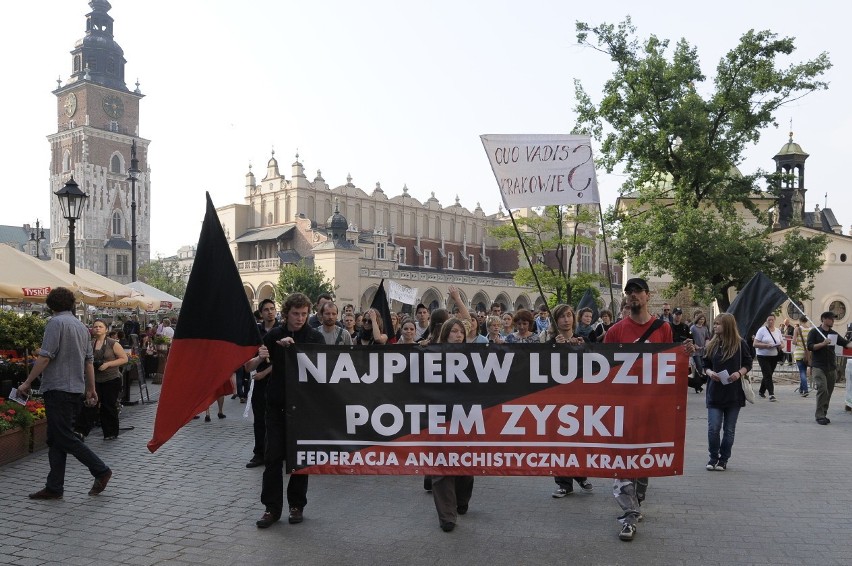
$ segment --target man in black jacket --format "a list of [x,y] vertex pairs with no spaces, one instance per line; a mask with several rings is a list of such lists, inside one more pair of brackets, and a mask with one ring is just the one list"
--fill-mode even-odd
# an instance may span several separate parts
[[[311,303],[307,296],[299,293],[289,295],[283,306],[281,325],[270,330],[263,338],[263,345],[259,350],[259,357],[271,359],[272,370],[267,387],[265,467],[262,486],[261,501],[265,506],[265,514],[256,522],[257,528],[267,528],[280,519],[283,507],[283,466],[286,453],[286,446],[285,353],[286,349],[296,343],[325,344],[323,336],[307,324]],[[287,488],[287,498],[289,509],[289,524],[302,523],[304,508],[307,502],[308,475],[291,475]]]

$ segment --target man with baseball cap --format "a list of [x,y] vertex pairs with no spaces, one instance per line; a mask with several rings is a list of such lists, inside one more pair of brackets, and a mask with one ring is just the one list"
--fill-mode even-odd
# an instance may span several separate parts
[[813,352],[811,359],[812,375],[816,391],[816,422],[821,425],[826,425],[830,423],[827,413],[834,388],[837,375],[835,352],[833,345],[838,344],[846,347],[850,342],[833,330],[835,314],[829,310],[820,314],[821,325],[812,329],[808,334],[806,348]]
[[[604,337],[604,343],[634,343],[638,342],[659,343],[673,343],[672,326],[665,321],[658,318],[650,313],[648,306],[651,294],[646,280],[641,278],[631,278],[626,283],[624,289],[626,304],[629,308],[629,315],[613,325]],[[632,541],[635,535],[638,522],[643,519],[640,506],[645,497],[649,482],[648,478],[619,478],[614,479],[613,495],[624,513],[617,518],[621,526],[619,537],[621,541]],[[691,355],[695,349],[691,339],[683,341],[685,350]]]

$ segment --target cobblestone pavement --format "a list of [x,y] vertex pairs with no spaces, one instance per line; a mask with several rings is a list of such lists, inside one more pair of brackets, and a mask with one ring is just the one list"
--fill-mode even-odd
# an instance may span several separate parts
[[685,476],[653,479],[636,539],[629,543],[618,541],[617,507],[611,494],[611,479],[592,479],[595,491],[552,500],[553,481],[544,477],[477,477],[470,511],[451,534],[440,531],[431,496],[423,491],[420,477],[312,477],[304,524],[279,523],[260,531],[253,524],[264,511],[259,501],[261,469],[244,468],[251,454],[251,425],[240,417],[244,405],[226,399],[226,419],[212,421],[194,420],[154,455],[145,446],[150,437],[156,405],[137,405],[123,409],[122,426],[136,426],[114,442],[103,442],[97,431],[87,441],[115,472],[106,492],[95,498],[87,495],[92,479],[73,457],[69,462],[63,501],[30,501],[25,495],[42,487],[49,467],[46,450],[0,468],[3,506],[0,515],[0,565],[164,564],[348,564],[489,564],[704,564],[848,564],[851,552],[852,491],[845,486],[852,464],[852,413],[843,411],[842,384],[835,392],[828,427],[814,423],[814,396],[802,399],[782,372],[774,403],[764,400],[741,411],[733,455],[727,472],[706,472],[706,415],[702,396],[689,392]]

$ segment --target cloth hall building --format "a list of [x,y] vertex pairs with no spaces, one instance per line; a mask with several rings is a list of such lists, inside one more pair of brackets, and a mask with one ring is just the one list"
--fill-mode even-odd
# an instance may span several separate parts
[[[433,194],[422,203],[403,186],[401,194],[388,196],[378,182],[370,193],[355,185],[350,175],[342,186],[330,187],[319,170],[312,181],[308,179],[297,154],[288,179],[281,173],[274,151],[260,180],[250,169],[246,176],[244,201],[216,209],[237,263],[247,297],[253,305],[273,296],[281,265],[307,261],[322,269],[336,286],[336,301],[341,304],[353,303],[359,311],[368,308],[382,278],[417,290],[418,301],[432,308],[447,307],[449,285],[457,286],[466,305],[486,309],[493,303],[502,303],[504,311],[538,307],[542,301],[536,289],[516,285],[511,274],[519,265],[519,253],[500,249],[497,241],[488,235],[487,229],[510,220],[502,210],[487,216],[478,203],[472,212],[458,201],[444,207]],[[577,250],[574,271],[607,273],[601,245]],[[598,226],[584,226],[579,229],[589,236],[597,236]],[[403,310],[404,306],[394,300],[393,310]],[[613,279],[613,286],[620,287],[620,279]],[[535,214],[526,209],[519,214]]]

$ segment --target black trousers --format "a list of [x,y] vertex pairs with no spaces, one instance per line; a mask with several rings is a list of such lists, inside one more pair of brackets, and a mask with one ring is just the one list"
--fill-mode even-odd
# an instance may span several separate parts
[[122,388],[122,378],[120,377],[104,382],[96,382],[95,386],[99,401],[99,407],[89,407],[83,406],[75,424],[75,430],[86,436],[90,433],[95,424],[99,420],[105,438],[119,435],[119,421],[118,398]]
[[767,391],[770,395],[774,395],[774,384],[772,380],[778,361],[777,356],[761,356],[757,356],[758,363],[762,373],[762,378],[759,390],[759,394],[762,395]]
[[254,435],[254,444],[253,453],[256,458],[264,458],[266,441],[266,389],[269,378],[255,381],[251,400],[252,410],[254,417],[253,429]]
[[[266,436],[265,465],[262,484],[261,501],[265,506],[267,511],[280,515],[283,509],[283,469],[286,452],[286,418],[284,406],[268,405],[266,409]],[[288,507],[304,508],[307,503],[308,475],[291,475],[287,488],[287,497]]]

